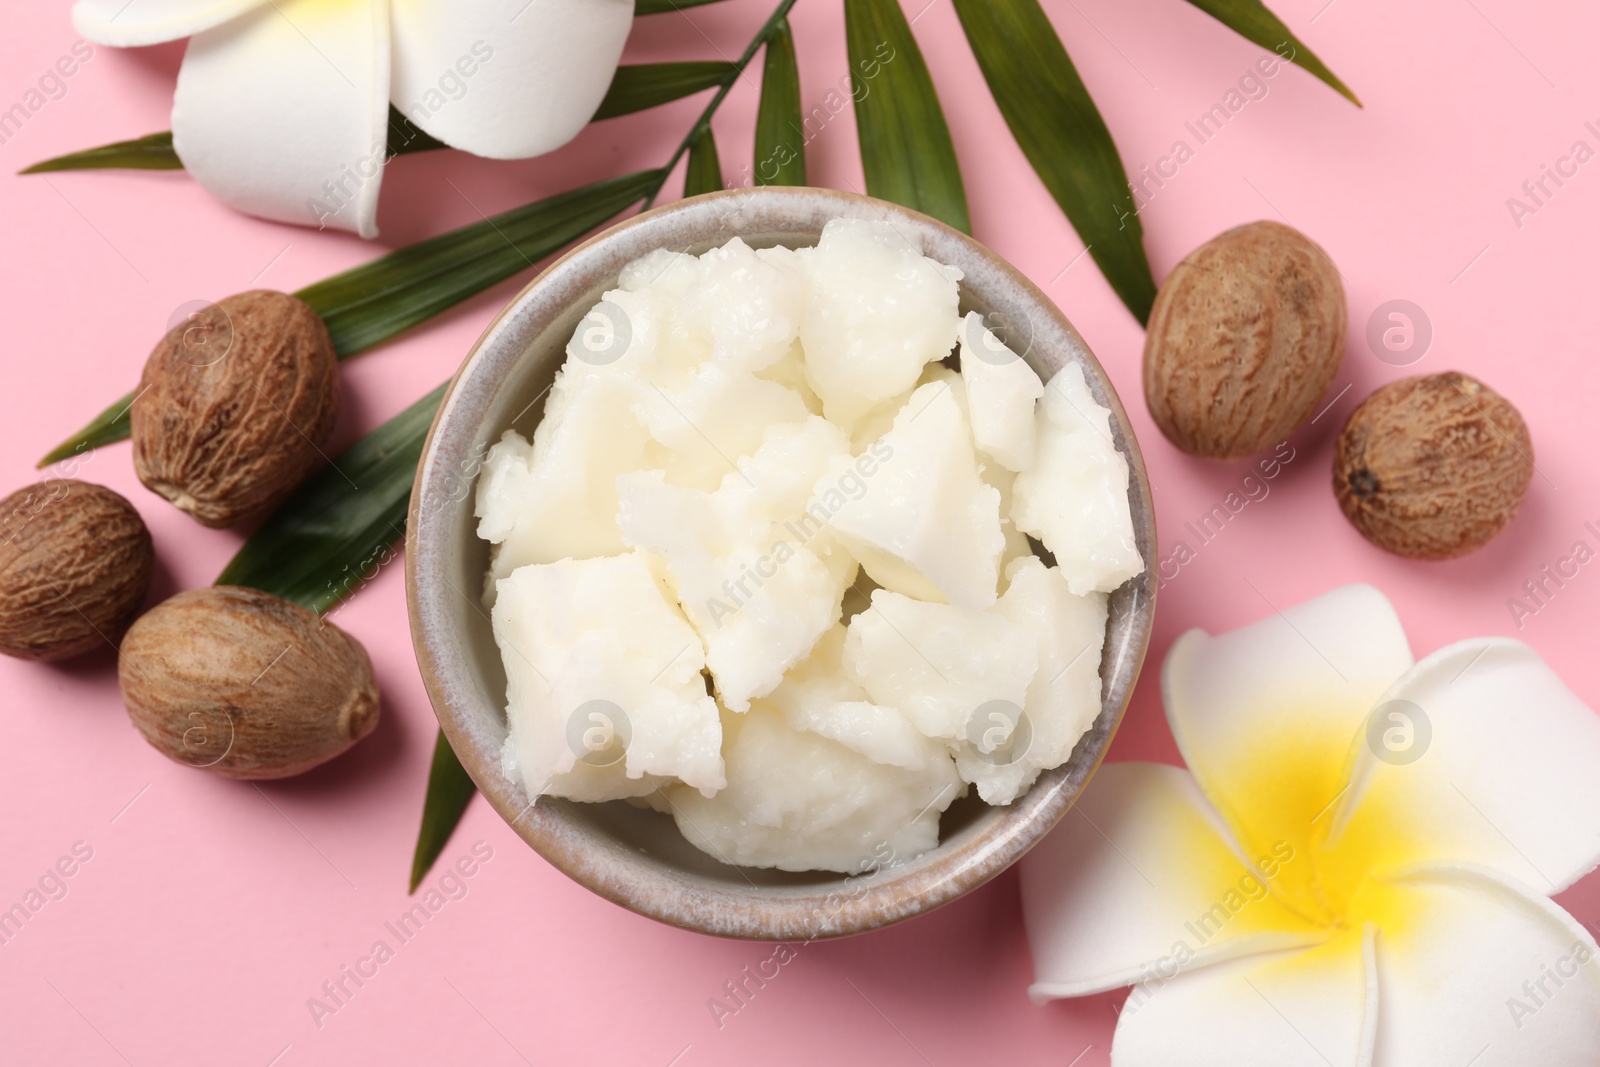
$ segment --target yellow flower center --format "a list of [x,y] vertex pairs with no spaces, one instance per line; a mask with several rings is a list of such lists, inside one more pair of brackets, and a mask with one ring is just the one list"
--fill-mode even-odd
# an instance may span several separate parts
[[1219,781],[1206,783],[1222,802],[1224,816],[1278,899],[1307,922],[1327,929],[1332,936],[1347,931],[1358,935],[1368,921],[1388,930],[1406,921],[1404,901],[1392,887],[1371,875],[1402,865],[1412,852],[1407,820],[1398,817],[1381,789],[1360,795],[1359,817],[1346,821],[1347,783],[1355,745],[1364,739],[1344,736],[1331,724],[1342,718],[1305,716],[1306,729],[1284,730],[1248,749]]

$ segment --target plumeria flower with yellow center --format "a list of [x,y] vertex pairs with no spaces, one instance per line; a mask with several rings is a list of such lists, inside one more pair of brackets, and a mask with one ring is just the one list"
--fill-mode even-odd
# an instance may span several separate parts
[[1189,769],[1131,761],[1102,767],[1072,813],[1022,864],[1023,903],[1037,979],[1029,992],[1039,1001],[1134,986],[1120,1013],[1111,1054],[1115,1067],[1341,1067],[1374,1064],[1384,1067],[1574,1067],[1600,1062],[1600,954],[1590,932],[1549,899],[1600,863],[1600,721],[1528,646],[1503,638],[1465,640],[1414,663],[1393,606],[1370,586],[1349,586],[1219,638],[1194,630],[1177,640],[1163,665],[1162,688],[1169,722]]
[[630,0],[80,0],[71,12],[77,30],[95,44],[137,46],[190,38],[176,87],[172,119],[174,149],[189,172],[211,193],[238,210],[279,221],[347,229],[373,237],[391,102],[415,127],[456,148],[490,158],[522,158],[548,152],[574,138],[592,116],[612,80],[635,10]]

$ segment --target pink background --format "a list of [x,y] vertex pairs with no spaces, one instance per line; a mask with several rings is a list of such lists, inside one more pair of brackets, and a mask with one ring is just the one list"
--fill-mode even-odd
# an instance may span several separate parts
[[[1106,1064],[1118,994],[1036,1008],[1024,995],[1030,972],[1013,874],[926,918],[855,940],[809,945],[740,1013],[715,1025],[706,1000],[771,949],[677,932],[609,905],[556,873],[477,800],[443,856],[448,865],[483,841],[494,853],[428,926],[319,1029],[305,1001],[365,953],[400,913],[435,726],[411,656],[400,566],[390,566],[338,616],[372,653],[386,700],[380,731],[351,755],[297,780],[258,787],[217,779],[163,760],[132,731],[120,706],[110,653],[55,667],[0,661],[0,909],[12,905],[80,841],[94,856],[0,953],[0,1060],[92,1064],[431,1062],[684,1065],[813,1062]],[[1153,652],[1112,757],[1177,760],[1154,683],[1161,655],[1185,628],[1227,629],[1346,581],[1373,581],[1395,600],[1419,655],[1467,635],[1515,633],[1533,644],[1586,700],[1600,704],[1600,661],[1592,650],[1600,574],[1591,564],[1518,630],[1506,601],[1581,539],[1599,546],[1600,476],[1594,464],[1593,237],[1600,215],[1600,162],[1592,162],[1519,228],[1506,201],[1581,138],[1599,148],[1600,72],[1587,60],[1600,20],[1574,4],[1506,0],[1277,0],[1273,7],[1366,101],[1359,111],[1299,69],[1282,71],[1145,208],[1146,246],[1158,279],[1194,246],[1238,222],[1282,217],[1324,245],[1347,279],[1351,337],[1330,411],[1295,438],[1296,460],[1162,591]],[[377,245],[232,215],[181,174],[92,173],[0,178],[5,385],[0,391],[0,489],[31,482],[34,458],[134,383],[146,352],[178,305],[259,285],[292,289],[400,244],[602,176],[659,164],[702,104],[690,101],[590,128],[570,147],[542,160],[496,164],[448,152],[398,160],[387,171]],[[1540,474],[1509,533],[1469,559],[1435,566],[1403,562],[1367,546],[1341,518],[1328,487],[1331,437],[1355,403],[1383,380],[1455,368],[1480,376],[1516,402],[1532,426]],[[908,2],[963,160],[976,233],[1057,299],[1108,368],[1136,422],[1156,489],[1164,553],[1246,473],[1179,455],[1149,423],[1139,390],[1141,330],[1109,291],[1003,127],[946,0]],[[1156,160],[1263,55],[1180,0],[1046,0],[1046,6],[1100,104],[1131,172]],[[97,54],[0,152],[5,173],[54,154],[165,128],[181,46]],[[341,447],[446,378],[524,275],[404,339],[347,364]],[[125,493],[145,514],[159,551],[156,597],[213,580],[241,538],[203,529],[138,486],[123,444],[91,456],[79,474]],[[771,5],[733,1],[638,23],[631,61],[736,55]],[[64,4],[10,6],[0,38],[0,111],[17,101],[74,41]],[[846,70],[839,3],[809,0],[793,16],[809,108]],[[1364,341],[1369,315],[1392,298],[1414,301],[1432,321],[1433,346],[1410,370],[1382,363]],[[844,112],[810,146],[813,182],[861,187],[853,122]],[[715,126],[730,175],[749,157],[756,85],[751,78],[729,100]],[[1600,882],[1591,877],[1563,899],[1580,920],[1600,921]]]

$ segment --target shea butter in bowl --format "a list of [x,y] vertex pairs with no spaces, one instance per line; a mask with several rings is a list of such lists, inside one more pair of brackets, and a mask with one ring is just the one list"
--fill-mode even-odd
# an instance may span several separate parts
[[707,934],[775,941],[853,934],[921,914],[980,885],[1015,861],[1065,814],[1104,754],[1132,691],[1150,638],[1156,541],[1146,473],[1126,415],[1102,369],[1063,314],[1031,283],[975,241],[917,212],[828,190],[765,188],[715,193],[647,212],[586,242],[546,269],[487,329],[445,394],[417,472],[408,529],[408,603],[420,669],[443,730],[479,789],[522,838],[576,881],[637,913]]

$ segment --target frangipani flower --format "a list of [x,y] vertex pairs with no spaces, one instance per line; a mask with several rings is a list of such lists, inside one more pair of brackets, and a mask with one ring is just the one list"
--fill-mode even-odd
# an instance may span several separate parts
[[71,14],[82,36],[108,46],[140,46],[190,37],[177,85],[172,118],[174,148],[188,171],[211,193],[240,211],[280,221],[348,229],[372,238],[387,135],[390,102],[417,127],[453,147],[491,158],[522,158],[550,151],[574,137],[592,116],[610,84],[634,15],[633,0],[78,0]]
[[1029,993],[1038,1001],[1135,986],[1119,1017],[1112,1053],[1116,1067],[1330,1067],[1488,1067],[1493,1064],[1558,1066],[1600,1063],[1600,950],[1587,930],[1549,899],[1600,862],[1600,721],[1526,645],[1501,637],[1460,642],[1414,663],[1395,611],[1376,589],[1352,585],[1220,638],[1193,630],[1173,644],[1161,679],[1168,718],[1190,770],[1144,762],[1105,765],[1067,818],[1022,864],[1023,904],[1037,977]]

